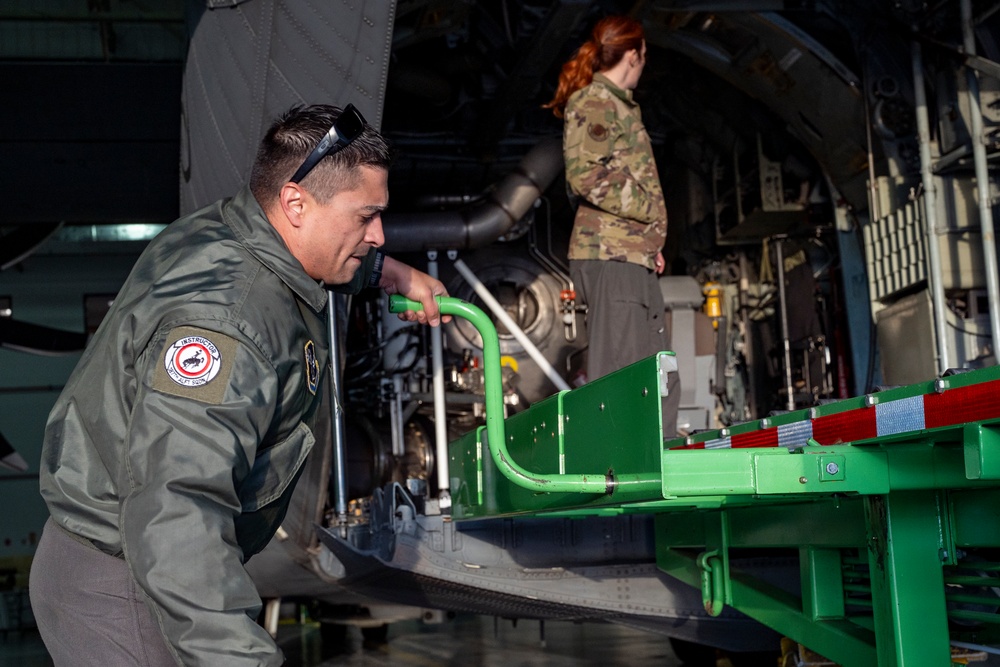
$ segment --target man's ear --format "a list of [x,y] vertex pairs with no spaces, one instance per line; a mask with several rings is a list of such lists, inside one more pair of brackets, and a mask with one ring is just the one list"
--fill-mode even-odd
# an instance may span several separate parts
[[279,204],[284,215],[291,225],[298,228],[302,223],[302,217],[308,205],[308,199],[306,191],[297,183],[287,182],[282,187],[279,193]]

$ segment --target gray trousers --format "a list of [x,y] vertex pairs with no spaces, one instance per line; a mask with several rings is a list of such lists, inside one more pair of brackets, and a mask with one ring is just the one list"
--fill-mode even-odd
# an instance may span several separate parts
[[[589,380],[598,378],[661,351],[671,349],[665,322],[665,306],[657,275],[645,267],[627,262],[596,260],[570,260],[571,275],[579,300],[587,305],[586,328],[588,343],[586,372]],[[671,373],[668,379],[668,397],[663,400],[663,430],[665,439],[674,437],[677,429],[677,415],[680,402],[680,381],[677,373]]]
[[56,667],[176,667],[179,663],[170,653],[157,623],[146,604],[144,594],[133,579],[125,561],[106,554],[75,539],[49,519],[45,525],[32,563],[29,580],[29,593],[32,610],[41,636]]

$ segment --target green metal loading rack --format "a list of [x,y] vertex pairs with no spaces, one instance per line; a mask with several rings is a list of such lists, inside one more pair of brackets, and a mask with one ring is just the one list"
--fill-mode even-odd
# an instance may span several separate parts
[[[574,517],[647,512],[655,515],[657,564],[664,572],[701,589],[706,610],[717,615],[727,604],[843,666],[939,666],[952,664],[952,642],[984,646],[1000,641],[1000,411],[1000,367],[973,371],[664,442],[660,407],[667,373],[677,369],[672,353],[661,353],[571,391],[563,391],[504,421],[499,372],[499,342],[491,321],[480,309],[456,299],[438,298],[443,313],[468,318],[483,337],[486,380],[486,425],[449,444],[453,521],[518,515]],[[791,549],[799,553],[800,597],[730,568],[730,554]],[[392,296],[391,312],[419,308],[419,304]]]

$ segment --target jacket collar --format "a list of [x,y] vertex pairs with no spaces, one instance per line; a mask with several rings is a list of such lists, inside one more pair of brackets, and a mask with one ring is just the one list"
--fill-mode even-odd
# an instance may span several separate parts
[[230,227],[240,243],[256,258],[283,281],[296,295],[308,304],[317,313],[323,310],[327,302],[327,292],[318,282],[307,274],[299,261],[292,255],[281,237],[266,217],[261,207],[250,190],[249,186],[244,186],[236,195],[222,205],[223,221]]
[[633,99],[633,91],[620,88],[615,85],[611,80],[601,73],[595,73],[593,77],[594,82],[598,82],[608,88],[611,93],[630,106],[636,106],[636,103]]

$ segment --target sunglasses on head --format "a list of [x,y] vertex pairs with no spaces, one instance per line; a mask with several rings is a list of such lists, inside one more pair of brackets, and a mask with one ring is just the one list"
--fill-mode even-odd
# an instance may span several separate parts
[[294,183],[298,183],[326,156],[335,154],[347,146],[363,133],[366,122],[364,118],[353,104],[348,104],[335,121],[327,133],[289,180]]

